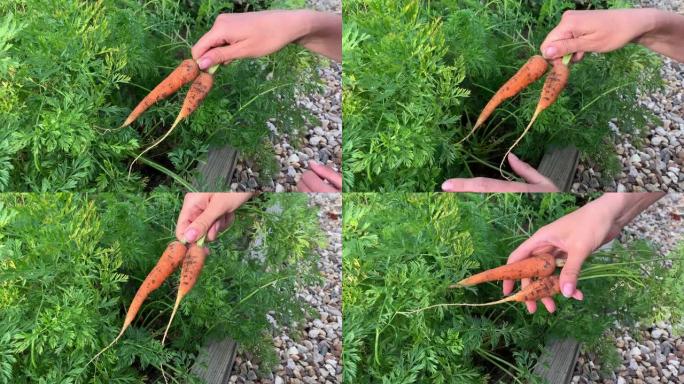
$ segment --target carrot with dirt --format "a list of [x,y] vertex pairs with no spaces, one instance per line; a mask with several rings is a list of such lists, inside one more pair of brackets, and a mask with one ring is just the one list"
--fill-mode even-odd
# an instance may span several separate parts
[[136,316],[142,304],[151,293],[160,287],[165,280],[174,272],[186,256],[187,248],[185,244],[179,241],[174,241],[169,243],[158,262],[145,279],[137,291],[127,311],[122,329],[114,340],[106,347],[95,355],[88,363],[89,364],[110,348],[121,338]]
[[168,323],[162,339],[162,345],[164,345],[169,329],[182,299],[187,295],[197,282],[203,268],[206,256],[206,250],[203,246],[204,238],[201,238],[197,243],[190,246],[185,257],[181,270],[181,274],[177,297]]
[[502,176],[506,178],[502,170],[503,165],[506,159],[516,145],[522,140],[541,112],[551,106],[558,98],[566,86],[570,75],[569,63],[572,55],[570,54],[560,59],[553,60],[553,67],[546,79],[542,89],[540,98],[534,113],[528,125],[522,133],[508,150],[500,163],[499,170]]
[[180,65],[151,91],[133,110],[122,125],[122,127],[128,126],[153,105],[162,100],[167,98],[179,90],[184,85],[196,79],[200,74],[200,69],[196,62],[192,59],[183,60]]
[[133,164],[143,155],[157,146],[167,138],[173,131],[178,124],[196,110],[209,93],[213,85],[213,75],[218,67],[218,65],[208,69],[207,72],[200,72],[199,74],[194,80],[185,98],[179,114],[170,129],[158,140],[142,152],[134,159],[129,168],[129,176],[132,169]]
[[516,95],[528,86],[543,76],[548,67],[548,62],[542,56],[536,55],[530,58],[504,85],[499,88],[486,105],[481,112],[475,124],[471,130],[459,143],[463,142],[474,133],[477,128],[481,126],[500,104],[507,99]]
[[484,303],[454,303],[438,304],[410,311],[405,311],[397,312],[397,314],[408,315],[439,307],[462,306],[487,306],[511,302],[518,302],[535,301],[547,297],[551,297],[560,293],[559,275],[553,275],[538,279],[532,282],[527,286],[516,293],[496,301]]
[[543,254],[534,256],[509,264],[500,266],[474,275],[464,279],[448,287],[450,288],[465,287],[475,285],[486,282],[502,280],[518,280],[523,278],[544,277],[552,275],[556,267],[562,267],[564,263],[562,259],[557,259],[553,256],[549,254]]

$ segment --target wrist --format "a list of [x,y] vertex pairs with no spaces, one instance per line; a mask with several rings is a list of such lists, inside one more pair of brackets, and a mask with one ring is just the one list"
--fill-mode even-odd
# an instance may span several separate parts
[[297,10],[291,11],[293,14],[293,31],[294,31],[291,42],[295,43],[299,43],[304,40],[308,37],[316,34],[318,28],[316,22],[315,11],[307,10]]
[[647,9],[639,10],[642,27],[640,30],[640,34],[636,37],[635,42],[648,47],[657,37],[660,31],[666,28],[668,17],[667,12],[664,12],[657,9],[652,9]]

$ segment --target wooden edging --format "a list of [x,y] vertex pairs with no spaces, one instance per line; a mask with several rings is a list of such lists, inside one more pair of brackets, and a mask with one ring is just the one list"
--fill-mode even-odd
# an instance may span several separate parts
[[238,151],[230,146],[226,146],[221,148],[214,148],[209,150],[206,162],[200,162],[198,169],[199,177],[193,180],[193,186],[200,191],[228,191],[238,159]]
[[534,369],[534,373],[543,378],[546,383],[551,384],[565,384],[570,383],[573,375],[574,369],[580,350],[580,343],[573,339],[563,339],[561,340],[552,340],[547,344]]
[[201,351],[191,370],[191,372],[208,384],[223,384],[227,383],[230,377],[236,355],[238,344],[230,339],[225,339],[221,341],[211,342],[204,346]]
[[579,151],[573,146],[562,148],[552,148],[546,152],[538,167],[538,171],[545,176],[553,181],[556,186],[563,192],[570,192],[579,160]]

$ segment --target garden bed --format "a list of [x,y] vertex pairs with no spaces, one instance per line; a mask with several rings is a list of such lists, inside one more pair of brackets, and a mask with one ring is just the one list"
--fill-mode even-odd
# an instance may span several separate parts
[[[580,283],[586,299],[580,302],[558,298],[556,312],[550,315],[542,308],[530,315],[518,303],[484,307],[440,307],[405,315],[401,313],[443,303],[485,303],[502,298],[499,284],[485,284],[469,289],[447,289],[449,285],[474,272],[501,265],[514,248],[542,226],[568,213],[587,202],[571,195],[557,194],[534,195],[424,194],[385,193],[380,195],[345,194],[343,232],[344,244],[343,253],[344,379],[350,383],[386,380],[390,382],[425,380],[436,383],[457,380],[464,383],[499,382],[538,382],[536,367],[543,347],[553,340],[576,339],[586,350],[608,357],[615,352],[608,348],[605,332],[617,322],[633,325],[636,321],[649,322],[668,315],[674,320],[681,319],[683,298],[677,292],[677,281],[682,280],[680,259],[676,261],[677,269],[647,261],[655,258],[656,252],[642,242],[614,246],[593,255],[583,267],[604,276],[594,279],[586,270]],[[649,263],[651,274],[641,276],[631,268],[621,268],[614,263],[630,261]],[[570,356],[560,356],[570,368],[574,362]]]
[[169,193],[155,193],[148,196],[117,194],[0,194],[0,382],[105,382],[109,383],[162,382],[161,369],[165,371],[168,379],[183,382],[198,382],[190,372],[203,345],[229,337],[261,361],[264,368],[275,362],[276,354],[270,347],[273,332],[283,327],[299,328],[311,309],[306,300],[296,294],[300,287],[315,285],[321,278],[316,266],[319,257],[313,250],[326,242],[317,221],[316,208],[308,207],[306,196],[299,194],[273,194],[254,198],[236,212],[237,221],[218,240],[209,244],[211,251],[198,282],[182,303],[172,326],[165,347],[160,342],[175,297],[177,274],[173,276],[145,301],[136,319],[121,340],[89,366],[87,361],[113,339],[120,330],[127,307],[139,284],[151,269],[167,243],[171,240],[183,196]]

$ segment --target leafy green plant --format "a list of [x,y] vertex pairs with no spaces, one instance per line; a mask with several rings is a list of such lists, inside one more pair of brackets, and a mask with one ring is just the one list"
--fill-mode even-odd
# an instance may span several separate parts
[[256,199],[239,209],[236,223],[209,246],[212,250],[198,283],[181,305],[164,348],[159,343],[174,300],[178,278],[176,273],[146,301],[137,318],[122,340],[90,366],[85,365],[91,357],[114,338],[120,329],[126,309],[137,288],[170,240],[181,199],[177,194],[156,193],[144,197],[136,195],[6,194],[0,196],[0,383],[34,382],[117,383],[161,382],[160,369],[177,382],[196,382],[189,372],[200,348],[206,341],[230,337],[267,364],[275,359],[273,349],[264,347],[271,344],[274,325],[269,322],[267,314],[280,326],[293,326],[304,317],[308,306],[296,297],[296,285],[317,283],[316,258],[311,249],[322,241],[315,212],[306,206],[306,196],[281,194]]
[[501,284],[490,283],[467,289],[447,289],[449,285],[476,271],[492,268],[503,264],[512,250],[540,227],[575,209],[578,203],[573,195],[547,194],[542,196],[453,194],[420,194],[386,193],[380,194],[348,194],[344,201],[343,240],[343,316],[345,320],[343,357],[345,382],[434,383],[537,382],[532,370],[546,338],[571,336],[590,346],[597,346],[603,338],[603,332],[617,320],[628,324],[657,316],[682,319],[682,294],[663,296],[673,289],[662,284],[662,279],[681,278],[681,266],[667,270],[655,262],[647,262],[649,273],[645,275],[636,267],[653,258],[654,252],[642,243],[594,255],[585,266],[580,284],[586,299],[580,302],[558,298],[558,310],[552,315],[541,309],[531,316],[520,304],[505,304],[488,307],[439,307],[406,316],[398,313],[442,303],[487,302],[501,298]]
[[[537,82],[516,97],[505,102],[473,137],[457,146],[470,130],[481,110],[491,96],[538,48],[546,35],[559,21],[563,11],[570,9],[586,9],[629,6],[626,1],[497,1],[484,4],[480,1],[352,0],[345,2],[344,61],[344,177],[346,191],[430,191],[438,187],[444,179],[451,177],[498,176],[498,165],[505,152],[525,128],[536,106],[543,81]],[[579,63],[573,65],[568,86],[555,104],[541,114],[534,127],[514,152],[535,165],[549,146],[574,144],[585,157],[606,171],[614,170],[617,159],[613,154],[608,120],[616,118],[622,131],[638,134],[651,115],[637,104],[637,90],[647,92],[659,86],[659,59],[641,47],[630,46],[608,54],[588,55]]]
[[[127,169],[133,158],[167,130],[177,114],[185,94],[185,90],[152,108],[130,127],[118,128],[136,103],[183,59],[189,57],[190,46],[209,29],[219,12],[240,12],[270,8],[271,0],[154,2],[120,1],[32,1],[10,0],[0,3],[0,14],[7,15],[0,24],[0,145],[0,191],[138,191],[162,184],[179,187],[174,181],[193,179],[198,160],[212,147],[229,144],[254,161],[265,176],[275,167],[265,122],[273,118],[280,134],[291,133],[309,117],[296,103],[296,92],[307,92],[317,87],[313,56],[291,47],[265,58],[238,61],[220,69],[216,75],[214,89],[188,122],[182,124],[166,142],[148,154],[129,179]],[[280,1],[275,4],[281,8],[300,1]]]

